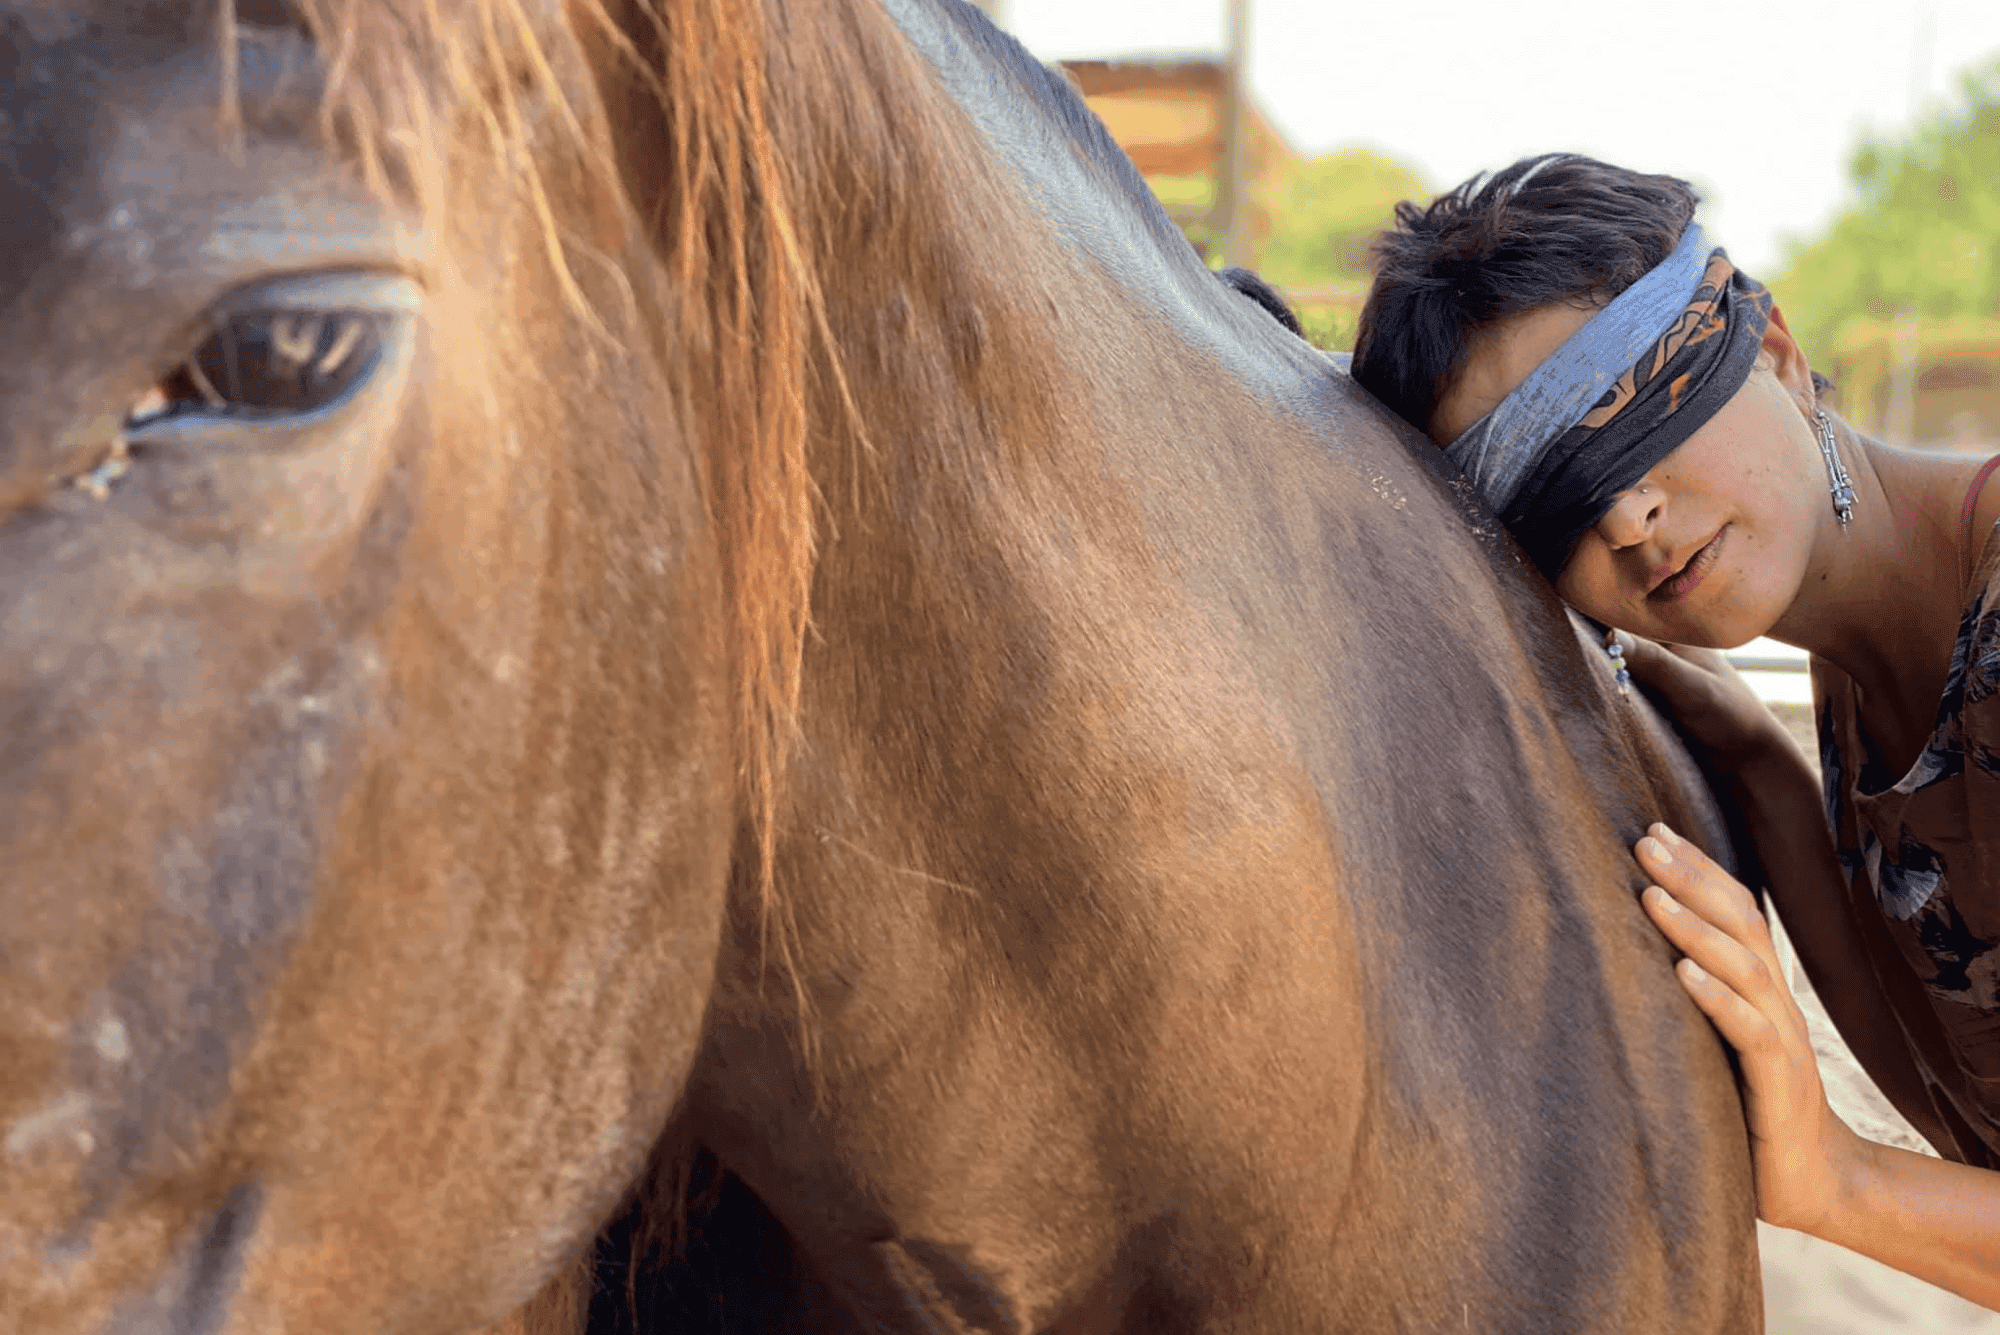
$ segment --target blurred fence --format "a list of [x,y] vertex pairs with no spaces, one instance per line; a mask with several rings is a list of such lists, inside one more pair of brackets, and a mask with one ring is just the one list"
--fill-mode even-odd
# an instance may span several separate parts
[[1837,402],[1843,414],[1863,431],[1900,443],[1976,451],[1987,449],[2000,433],[2000,318],[1963,316],[1946,318],[1856,319],[1846,326],[1832,352],[1831,364],[1824,368],[1837,383]]

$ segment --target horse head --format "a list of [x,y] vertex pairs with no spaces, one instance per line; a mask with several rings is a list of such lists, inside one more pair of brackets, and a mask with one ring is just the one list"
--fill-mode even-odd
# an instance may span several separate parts
[[[0,1308],[12,1330],[199,1330],[238,1329],[458,1330],[518,1305],[616,1202],[658,1136],[694,1051],[718,939],[741,802],[737,618],[727,590],[767,573],[727,569],[695,426],[737,433],[750,469],[783,385],[744,386],[747,327],[708,326],[708,290],[671,292],[670,249],[592,169],[615,170],[582,42],[553,43],[558,7],[451,6],[428,32],[412,9],[33,3],[0,8],[0,416],[1,863]],[[664,329],[690,351],[667,362]]]

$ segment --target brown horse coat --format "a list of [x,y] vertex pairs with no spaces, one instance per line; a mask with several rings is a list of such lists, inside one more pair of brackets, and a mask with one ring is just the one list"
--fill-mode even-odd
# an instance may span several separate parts
[[[1077,99],[960,4],[695,0],[182,6],[137,0],[0,0],[0,1314],[31,1332],[454,1332],[501,1320],[548,1282],[536,1322],[584,1311],[575,1261],[626,1199],[641,1232],[670,1231],[689,1182],[721,1181],[655,1311],[692,1329],[1182,1331],[1723,1331],[1759,1325],[1747,1155],[1727,1062],[1637,907],[1627,845],[1651,818],[1721,839],[1690,768],[1638,704],[1620,701],[1548,590],[1410,433],[1196,261]],[[366,329],[369,373],[334,397],[312,389],[350,327]],[[248,361],[270,384],[223,394],[186,370]]]

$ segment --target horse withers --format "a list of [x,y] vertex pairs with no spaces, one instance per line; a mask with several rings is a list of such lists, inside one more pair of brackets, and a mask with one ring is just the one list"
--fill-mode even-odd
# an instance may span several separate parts
[[[1434,456],[1312,351],[1205,271],[1074,93],[955,0],[0,1],[0,1326],[37,1335],[447,1332],[649,1322],[665,1329],[1096,1331],[1729,1331],[1759,1324],[1747,1150],[1725,1054],[1672,980],[1624,849],[1651,818],[1721,839],[1692,772]],[[682,1260],[617,1281],[662,1238]]]

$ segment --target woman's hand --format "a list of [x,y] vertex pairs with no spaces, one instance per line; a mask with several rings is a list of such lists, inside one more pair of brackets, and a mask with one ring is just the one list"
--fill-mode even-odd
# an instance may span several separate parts
[[1677,975],[1691,997],[1738,1052],[1746,1086],[1745,1099],[1760,1216],[1775,1225],[1818,1233],[1844,1209],[1865,1155],[1865,1145],[1832,1111],[1826,1099],[1804,1017],[1786,983],[1767,924],[1748,891],[1690,843],[1657,823],[1634,850],[1642,867],[1656,881],[1641,896],[1653,923],[1687,955],[1677,966]]
[[1687,737],[1730,770],[1774,746],[1796,750],[1782,726],[1720,651],[1659,643],[1622,630],[1616,632],[1631,674],[1656,697]]

